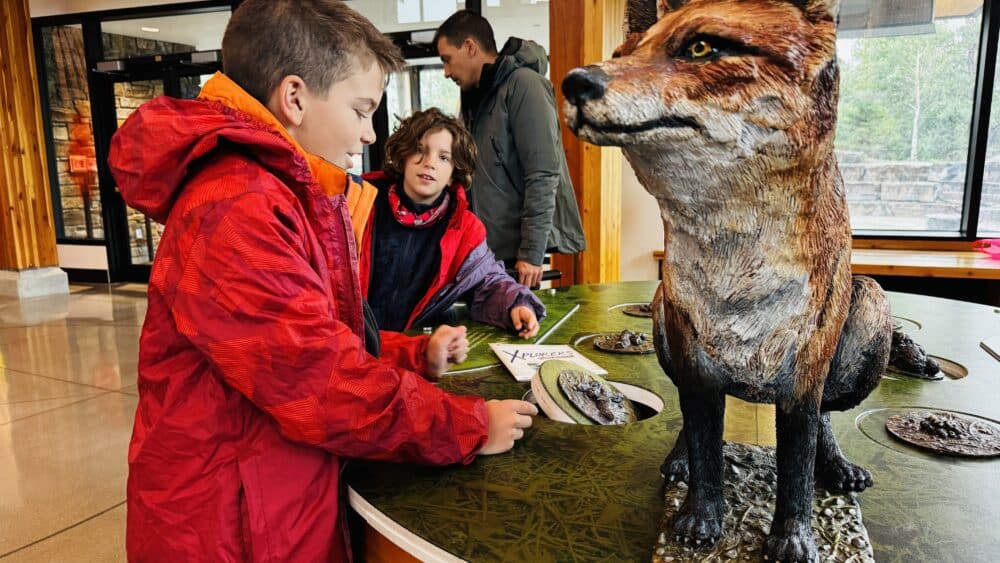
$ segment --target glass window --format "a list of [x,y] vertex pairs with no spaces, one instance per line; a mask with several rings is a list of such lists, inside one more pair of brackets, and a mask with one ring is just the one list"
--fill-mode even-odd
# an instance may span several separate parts
[[983,178],[982,194],[980,204],[980,215],[977,234],[980,238],[987,237],[1000,237],[1000,57],[997,58],[998,66],[994,81],[986,159]]
[[226,9],[221,11],[150,18],[109,21],[101,22],[103,55],[103,60],[116,60],[134,57],[221,49],[221,44],[225,29],[230,17],[230,11]]
[[[460,89],[450,80],[445,78],[442,65],[438,64],[410,66],[399,72],[390,75],[386,91],[390,133],[396,129],[400,121],[416,111],[436,107],[448,115],[457,116],[460,108]],[[420,59],[426,61],[431,59]]]
[[407,68],[391,74],[386,88],[388,121],[389,125],[388,129],[390,134],[396,129],[401,120],[409,116],[413,110],[413,103],[411,91],[411,70]]
[[348,5],[370,20],[381,32],[386,33],[427,29],[434,29],[455,12],[466,7],[464,1],[452,0],[354,0]]
[[44,27],[41,32],[43,48],[44,66],[48,104],[47,125],[52,133],[56,176],[53,180],[53,207],[56,214],[61,217],[61,228],[57,234],[58,238],[87,239],[103,239],[104,235],[99,194],[95,145],[92,123],[82,31],[79,25]]
[[507,1],[501,2],[485,2],[483,6],[483,15],[490,23],[493,28],[498,50],[502,49],[509,37],[516,37],[533,41],[542,46],[549,54],[549,2],[542,0],[522,0],[518,2]]
[[856,230],[913,231],[956,235],[960,230],[981,24],[982,2],[949,2],[874,0],[848,0],[843,3],[838,46],[841,82],[836,146],[850,204],[852,227]]
[[431,107],[436,107],[446,114],[454,116],[458,115],[460,108],[460,89],[455,83],[444,76],[443,65],[433,65],[419,68],[418,73],[419,83],[420,109],[427,109]]

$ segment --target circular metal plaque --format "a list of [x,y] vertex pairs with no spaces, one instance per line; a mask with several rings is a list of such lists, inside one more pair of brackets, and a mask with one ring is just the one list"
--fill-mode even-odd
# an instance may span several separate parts
[[635,422],[637,418],[630,401],[620,392],[615,389],[605,380],[583,372],[574,370],[563,370],[558,377],[558,382],[563,393],[576,408],[590,419],[601,425],[620,425]]
[[967,417],[953,413],[938,411],[912,411],[907,413],[893,416],[886,421],[886,428],[894,436],[912,445],[938,453],[972,457],[992,457],[1000,455],[1000,426],[985,420]]
[[632,316],[650,318],[652,317],[652,307],[651,303],[646,303],[642,304],[634,304],[626,306],[622,309],[624,314]]
[[619,333],[608,333],[599,335],[594,338],[594,346],[599,349],[610,352],[618,353],[637,354],[646,354],[654,352],[653,342],[650,335],[640,332],[633,332],[626,329]]

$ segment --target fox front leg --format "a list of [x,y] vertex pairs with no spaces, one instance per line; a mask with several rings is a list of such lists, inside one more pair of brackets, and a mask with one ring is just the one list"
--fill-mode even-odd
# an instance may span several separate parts
[[814,482],[813,474],[816,452],[817,433],[819,426],[819,406],[811,401],[806,400],[796,404],[785,406],[779,405],[776,412],[777,440],[777,490],[776,507],[769,536],[765,540],[763,553],[773,561],[814,562],[818,556],[811,525],[811,512]]
[[[654,346],[660,366],[666,374],[672,374],[674,367],[671,361],[671,356],[665,334],[664,317],[663,287],[661,283],[650,306],[653,312],[653,334]],[[688,452],[685,432],[683,428],[675,440],[674,445],[661,466],[660,471],[661,477],[668,482],[688,481]]]
[[722,535],[722,524],[725,513],[725,504],[723,498],[723,464],[722,437],[725,402],[724,396],[718,392],[680,389],[680,401],[685,427],[684,435],[687,443],[690,476],[688,492],[684,503],[675,515],[673,529],[678,541],[698,546],[714,545]]

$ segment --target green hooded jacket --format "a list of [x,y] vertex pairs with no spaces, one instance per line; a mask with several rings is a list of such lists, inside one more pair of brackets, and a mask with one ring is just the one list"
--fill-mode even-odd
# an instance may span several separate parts
[[479,89],[462,94],[462,113],[466,125],[473,135],[478,151],[477,165],[469,193],[472,209],[486,226],[489,247],[511,268],[518,259],[541,266],[543,254],[548,250],[569,254],[582,251],[585,247],[582,225],[561,141],[560,126],[552,85],[545,76],[548,64],[545,49],[531,41],[511,37],[500,52],[495,64],[484,67]]

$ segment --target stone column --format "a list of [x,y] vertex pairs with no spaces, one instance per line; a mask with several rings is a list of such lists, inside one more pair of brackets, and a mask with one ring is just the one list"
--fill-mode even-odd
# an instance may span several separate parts
[[0,5],[0,295],[24,298],[68,292],[67,275],[59,268],[52,208],[47,180],[47,168],[29,11],[28,0],[4,0]]

